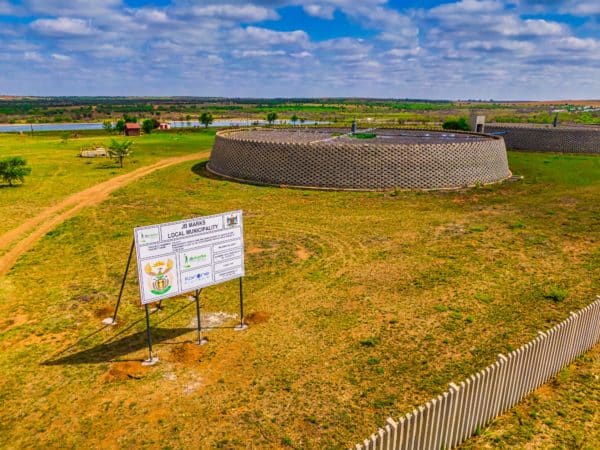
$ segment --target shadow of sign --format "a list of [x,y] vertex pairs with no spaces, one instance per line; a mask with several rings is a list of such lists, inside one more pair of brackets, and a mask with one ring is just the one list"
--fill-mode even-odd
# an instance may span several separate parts
[[[43,365],[95,364],[109,362],[122,358],[134,352],[141,350],[146,349],[147,345],[146,338],[146,331],[144,330],[114,341],[102,343],[91,348],[59,358],[45,361]],[[158,343],[176,338],[190,332],[195,331],[189,328],[152,328],[152,334],[153,342]]]

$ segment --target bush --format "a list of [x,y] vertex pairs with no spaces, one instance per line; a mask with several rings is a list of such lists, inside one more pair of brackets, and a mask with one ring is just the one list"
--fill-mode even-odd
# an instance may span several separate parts
[[142,123],[141,127],[144,133],[149,134],[155,129],[159,127],[160,123],[155,119],[145,119]]
[[552,286],[545,292],[544,297],[547,299],[557,302],[563,301],[568,295],[568,291],[561,287],[557,286]]
[[23,157],[15,156],[16,157],[11,157],[0,160],[0,176],[3,180],[5,182],[12,186],[14,181],[24,182],[24,177],[31,173],[31,168],[26,166],[26,161]]
[[448,119],[443,123],[442,128],[446,130],[453,130],[470,131],[470,127],[465,117],[461,117],[457,119],[453,118]]

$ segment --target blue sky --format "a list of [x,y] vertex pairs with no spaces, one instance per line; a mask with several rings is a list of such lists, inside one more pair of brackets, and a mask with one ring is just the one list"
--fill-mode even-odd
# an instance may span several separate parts
[[0,95],[179,95],[245,97],[360,97],[462,99],[600,99],[600,0],[325,0],[321,1],[285,0],[156,0],[150,1],[128,0],[0,0]]

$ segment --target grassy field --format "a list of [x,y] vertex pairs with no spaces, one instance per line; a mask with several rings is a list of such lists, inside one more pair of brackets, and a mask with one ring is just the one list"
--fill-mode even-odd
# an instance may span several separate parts
[[105,158],[78,158],[80,150],[96,144],[108,148],[112,138],[123,141],[124,137],[95,132],[78,132],[78,138],[70,137],[65,141],[61,136],[63,132],[51,133],[22,134],[0,133],[0,159],[10,156],[24,156],[33,172],[26,179],[27,188],[12,188],[0,184],[0,215],[3,219],[0,223],[0,234],[13,228],[23,221],[37,214],[41,208],[47,207],[74,193],[110,178],[156,162],[166,157],[209,150],[212,143],[213,129],[205,132],[180,134],[174,133],[158,133],[133,138],[132,156],[125,159],[124,168],[120,169],[116,161]]
[[[457,381],[492,362],[498,353],[512,350],[593,300],[599,289],[600,158],[588,156],[510,153],[511,171],[525,177],[523,181],[464,191],[437,193],[373,193],[305,191],[252,186],[205,178],[201,164],[183,164],[153,174],[113,195],[110,200],[65,222],[24,255],[0,284],[0,400],[0,447],[217,448],[348,448],[371,433],[390,415],[399,416],[443,391],[449,381]],[[134,227],[241,208],[245,211],[246,273],[245,283],[249,330],[234,333],[238,301],[235,281],[203,291],[203,313],[219,326],[209,330],[207,346],[196,347],[193,303],[184,297],[165,301],[165,309],[152,315],[153,333],[160,364],[143,369],[138,362],[146,356],[143,315],[133,268],[126,289],[119,326],[103,328],[100,321],[112,312]],[[596,448],[600,435],[598,348],[470,442],[466,448]],[[1,189],[0,202],[4,217],[20,208]],[[33,175],[26,185],[13,191],[28,199],[38,187]],[[157,152],[168,135],[148,148]],[[196,136],[181,135],[181,140],[195,143]]]

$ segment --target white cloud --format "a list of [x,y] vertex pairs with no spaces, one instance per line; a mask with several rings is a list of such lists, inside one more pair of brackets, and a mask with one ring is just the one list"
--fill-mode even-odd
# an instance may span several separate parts
[[11,15],[18,15],[21,11],[21,9],[17,6],[5,0],[0,0],[0,16],[4,15],[8,16]]
[[241,42],[252,45],[256,45],[260,44],[265,45],[303,45],[309,42],[309,38],[306,32],[302,30],[288,31],[290,32],[275,31],[270,29],[252,26],[245,27],[247,28],[232,31],[232,36]]
[[139,19],[145,22],[155,24],[159,24],[168,23],[170,20],[166,12],[162,10],[154,9],[143,8],[138,10],[134,10],[133,13],[136,19]]
[[247,50],[243,51],[232,51],[232,55],[237,58],[258,58],[276,56],[282,56],[286,55],[286,52],[282,50]]
[[71,57],[67,55],[56,53],[52,53],[51,56],[54,60],[62,62],[68,62],[72,60],[72,57]]
[[293,53],[289,56],[291,56],[295,58],[308,58],[314,55],[307,51],[301,51],[303,52]]
[[[573,92],[586,92],[586,96],[600,96],[600,41],[598,37],[598,19],[589,16],[582,26],[570,24],[572,15],[591,16],[600,9],[600,2],[593,0],[447,0],[437,7],[405,7],[403,2],[383,0],[172,0],[160,7],[156,1],[137,8],[122,0],[97,1],[81,0],[29,0],[13,1],[0,0],[0,13],[10,7],[12,14],[33,18],[31,24],[6,20],[0,30],[0,59],[14,83],[3,89],[23,91],[23,86],[40,94],[86,94],[101,93],[243,95],[369,95],[407,97],[512,97],[540,95],[558,84]],[[332,21],[326,34],[334,38],[317,39],[309,28],[289,20],[289,5],[303,10],[306,15]],[[60,70],[69,57],[78,63],[78,71]],[[341,17],[354,25],[346,29],[333,22]],[[45,70],[30,70],[39,62]],[[275,27],[264,21],[280,21]],[[568,16],[555,15],[569,9]],[[164,79],[171,80],[165,92]],[[357,39],[356,28],[364,30]],[[316,22],[327,28],[328,22]]]
[[30,24],[30,27],[37,32],[44,35],[57,36],[65,35],[70,36],[86,36],[95,33],[95,31],[90,22],[85,20],[62,17],[55,19],[37,19]]
[[131,48],[123,46],[115,45],[111,43],[103,43],[105,44],[94,45],[90,52],[94,57],[99,58],[119,58],[131,56],[135,53]]
[[111,13],[123,6],[121,0],[100,0],[96,1],[82,0],[23,0],[23,6],[31,13],[36,14],[60,16],[65,16],[69,17],[73,16],[82,17],[98,17],[104,14]]
[[421,51],[421,47],[417,47],[413,48],[394,48],[386,52],[385,54],[390,57],[395,58],[404,58],[418,56]]
[[600,15],[600,4],[597,0],[579,1],[575,2],[571,2],[567,7],[560,10],[565,13],[569,13],[574,15],[585,16],[596,15]]
[[443,18],[445,16],[460,14],[470,15],[471,14],[496,13],[504,10],[504,4],[498,0],[460,0],[462,1],[451,3],[447,3],[431,8],[428,13],[431,16]]
[[304,12],[309,15],[315,17],[326,19],[333,19],[334,15],[335,8],[333,6],[329,5],[310,4],[303,6]]
[[217,55],[211,55],[213,54],[207,56],[208,63],[209,62],[213,64],[222,64],[225,62],[224,59]]
[[28,52],[24,52],[23,59],[26,61],[43,62],[44,60],[40,53],[35,51],[26,51]]
[[198,17],[210,17],[234,21],[245,22],[259,22],[270,19],[275,21],[280,16],[273,10],[250,4],[239,5],[227,4],[218,5],[198,6],[190,8],[187,12]]

